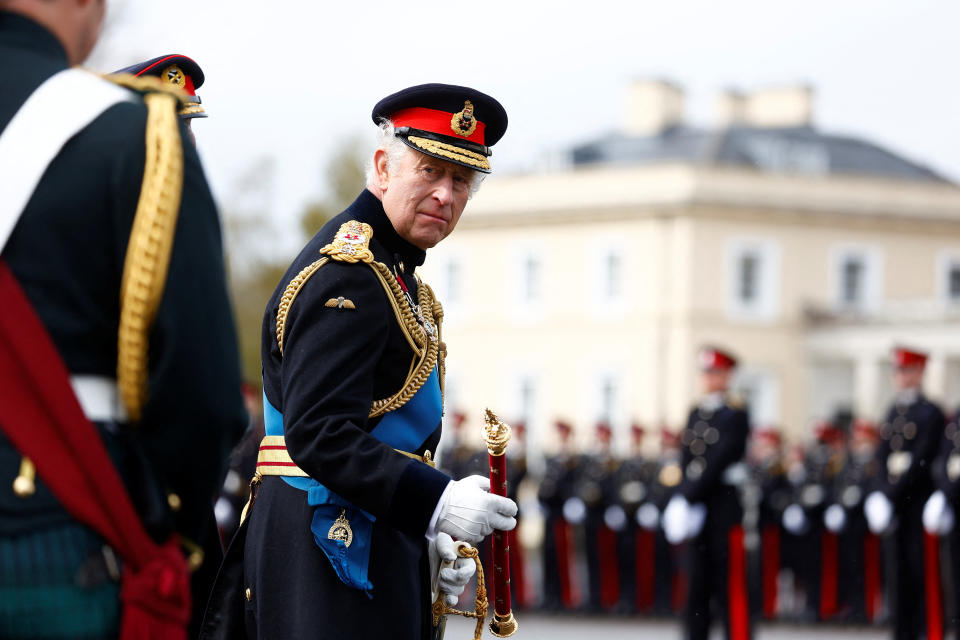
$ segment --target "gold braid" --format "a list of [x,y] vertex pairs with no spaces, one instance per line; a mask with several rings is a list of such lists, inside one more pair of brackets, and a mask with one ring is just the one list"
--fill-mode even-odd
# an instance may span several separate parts
[[317,270],[329,261],[329,258],[325,257],[312,263],[299,272],[297,276],[289,283],[284,292],[279,303],[276,324],[276,333],[280,354],[283,355],[283,341],[284,337],[286,320],[289,309],[303,285]]
[[126,254],[121,286],[121,307],[118,336],[118,385],[130,419],[137,422],[147,398],[149,332],[155,318],[166,281],[182,193],[183,177],[183,155],[176,112],[177,98],[169,93],[149,93],[143,97],[148,110],[146,129],[146,156],[142,186]]
[[[441,393],[443,389],[445,346],[440,341],[440,328],[443,312],[430,287],[418,279],[418,299],[425,321],[433,323],[437,330],[436,339],[431,339],[418,321],[396,277],[384,263],[360,260],[372,268],[388,296],[390,303],[401,329],[414,353],[412,368],[400,390],[390,397],[374,401],[367,417],[377,417],[401,407],[415,395],[427,380],[435,367],[439,366]],[[277,341],[282,356],[286,321],[291,307],[300,290],[314,273],[330,260],[325,257],[304,268],[286,287],[278,307],[276,326]]]

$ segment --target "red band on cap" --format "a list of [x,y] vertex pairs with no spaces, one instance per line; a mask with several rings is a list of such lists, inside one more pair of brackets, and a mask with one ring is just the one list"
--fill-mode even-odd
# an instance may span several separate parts
[[192,78],[184,72],[184,84],[183,89],[188,95],[192,96],[196,96],[194,84]]
[[466,137],[456,134],[451,125],[451,121],[454,115],[453,113],[427,108],[415,107],[401,110],[392,115],[391,119],[397,128],[405,126],[447,136],[464,139],[481,145],[485,145],[484,137],[485,123],[478,120],[476,128],[472,134]]

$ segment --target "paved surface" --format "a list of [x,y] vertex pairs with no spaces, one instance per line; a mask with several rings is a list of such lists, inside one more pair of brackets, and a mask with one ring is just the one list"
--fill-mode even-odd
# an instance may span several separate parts
[[[620,617],[553,615],[523,612],[517,616],[519,627],[515,640],[635,640],[648,638],[671,640],[681,638],[678,621],[654,620]],[[810,625],[767,624],[757,627],[753,640],[805,640],[811,638],[825,638],[845,640],[884,640],[891,637],[890,631],[883,627],[857,627]],[[475,622],[466,618],[450,616],[444,640],[471,640]],[[717,627],[710,638],[723,639],[722,631]],[[495,638],[485,626],[483,636],[484,640]]]

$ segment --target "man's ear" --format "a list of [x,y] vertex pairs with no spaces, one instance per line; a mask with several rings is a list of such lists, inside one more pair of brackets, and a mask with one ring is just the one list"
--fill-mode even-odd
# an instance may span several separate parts
[[382,191],[387,188],[389,181],[389,173],[387,153],[384,149],[377,149],[375,152],[373,161],[379,189]]

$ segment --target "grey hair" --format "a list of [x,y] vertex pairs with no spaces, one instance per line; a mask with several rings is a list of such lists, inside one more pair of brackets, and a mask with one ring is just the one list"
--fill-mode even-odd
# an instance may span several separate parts
[[[395,167],[406,153],[415,152],[396,135],[393,122],[388,119],[381,119],[378,127],[376,151],[382,149],[386,152],[388,170],[392,171],[391,167]],[[376,169],[373,159],[373,154],[371,153],[365,165],[366,185],[373,190],[377,184]],[[470,198],[477,192],[486,176],[484,173],[470,169],[471,179]]]

